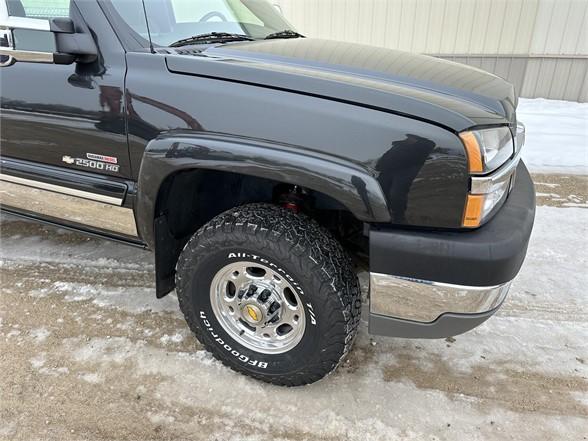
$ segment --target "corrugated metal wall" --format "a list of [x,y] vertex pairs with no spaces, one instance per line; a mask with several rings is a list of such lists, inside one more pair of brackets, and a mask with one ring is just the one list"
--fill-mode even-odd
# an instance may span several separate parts
[[583,101],[588,102],[588,0],[272,0],[282,8],[285,16],[303,33],[309,36],[370,44],[433,55],[476,66],[506,78],[515,84],[521,96]]

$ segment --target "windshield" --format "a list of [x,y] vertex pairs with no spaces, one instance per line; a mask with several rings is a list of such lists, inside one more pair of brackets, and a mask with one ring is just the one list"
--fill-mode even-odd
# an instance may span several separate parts
[[263,39],[272,34],[293,28],[272,4],[265,0],[145,0],[141,2],[134,0],[110,0],[118,14],[133,31],[148,41],[150,36],[153,45],[166,47],[178,41],[202,34],[219,33],[241,34],[256,39]]

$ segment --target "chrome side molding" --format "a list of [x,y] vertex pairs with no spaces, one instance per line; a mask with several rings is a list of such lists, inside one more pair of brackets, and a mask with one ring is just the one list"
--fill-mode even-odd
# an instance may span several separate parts
[[87,226],[124,235],[134,238],[138,237],[134,213],[130,208],[122,207],[123,199],[112,197],[26,179],[0,173],[0,205],[5,207],[37,214],[46,217],[64,221],[82,226]]
[[90,200],[107,204],[121,206],[123,202],[123,198],[112,197],[61,186],[33,180],[22,178],[16,176],[0,173],[0,181],[4,181],[13,183],[42,190],[45,190],[62,194]]

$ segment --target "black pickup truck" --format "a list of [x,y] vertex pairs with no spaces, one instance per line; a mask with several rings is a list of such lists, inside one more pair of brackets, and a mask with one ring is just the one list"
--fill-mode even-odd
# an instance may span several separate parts
[[535,213],[534,186],[520,156],[525,130],[516,117],[517,98],[511,84],[483,71],[429,57],[362,45],[308,38],[295,31],[274,6],[264,0],[84,0],[39,2],[24,0],[0,0],[1,144],[0,201],[5,212],[153,250],[157,297],[162,297],[175,290],[189,326],[206,348],[229,367],[264,381],[289,386],[315,382],[334,370],[350,349],[360,322],[362,302],[358,273],[369,273],[369,329],[372,334],[411,338],[441,338],[465,332],[484,322],[500,307],[525,257]]

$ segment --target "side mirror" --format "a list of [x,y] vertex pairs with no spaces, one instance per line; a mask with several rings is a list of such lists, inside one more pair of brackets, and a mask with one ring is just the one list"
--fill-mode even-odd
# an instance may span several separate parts
[[0,18],[0,66],[6,66],[16,62],[50,63],[54,64],[91,63],[97,59],[98,53],[96,45],[89,32],[81,32],[77,30],[71,18],[63,17],[46,20],[18,17]]

